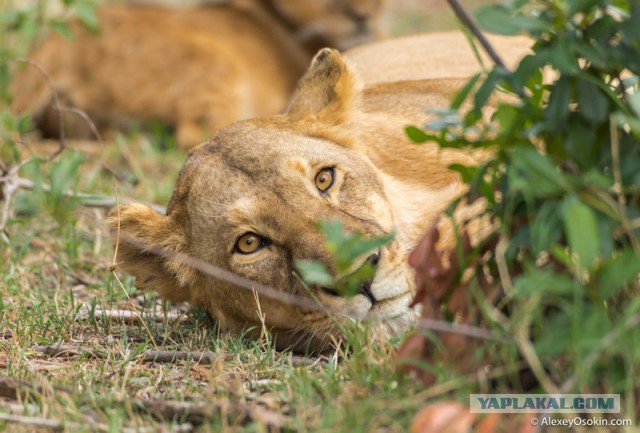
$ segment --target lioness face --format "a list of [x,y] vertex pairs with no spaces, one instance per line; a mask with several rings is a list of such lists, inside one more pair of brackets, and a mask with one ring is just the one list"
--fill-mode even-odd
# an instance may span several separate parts
[[[292,346],[299,350],[321,350],[340,336],[338,324],[354,320],[369,319],[383,325],[391,334],[411,321],[407,308],[413,291],[412,279],[406,263],[406,253],[396,241],[362,258],[376,266],[375,278],[363,283],[359,294],[347,299],[328,287],[306,286],[295,276],[295,260],[318,260],[335,273],[332,259],[325,249],[325,239],[315,226],[318,220],[340,220],[346,229],[371,237],[387,234],[394,229],[394,217],[380,173],[368,158],[353,148],[352,137],[341,138],[357,93],[353,76],[336,51],[326,49],[319,53],[301,83],[288,115],[237,123],[221,130],[206,143],[192,151],[180,175],[166,216],[161,216],[141,205],[126,206],[111,214],[111,225],[127,235],[232,272],[307,302],[301,306],[259,294],[258,301],[251,291],[217,279],[203,272],[190,269],[188,263],[153,256],[152,248],[121,242],[118,252],[122,267],[137,276],[137,287],[154,289],[170,299],[188,301],[206,308],[219,319],[222,326],[237,332],[264,323],[273,333],[278,347]],[[318,301],[322,308],[310,308],[311,300]]]
[[316,0],[312,1],[290,0],[275,0],[271,3],[280,13],[303,29],[301,36],[303,40],[321,37],[326,39],[324,46],[329,45],[341,49],[345,49],[374,39],[379,31],[378,24],[383,8],[383,0]]

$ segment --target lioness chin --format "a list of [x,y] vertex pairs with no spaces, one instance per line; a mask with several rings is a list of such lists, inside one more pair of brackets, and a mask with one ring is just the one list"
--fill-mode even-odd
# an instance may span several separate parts
[[[323,351],[342,336],[338,324],[368,319],[390,336],[410,326],[417,314],[408,307],[414,291],[413,277],[406,258],[421,236],[453,198],[465,190],[457,176],[446,167],[453,162],[471,163],[471,157],[454,151],[440,151],[435,144],[416,146],[406,138],[402,128],[412,121],[401,113],[423,112],[425,107],[445,107],[454,91],[464,85],[464,79],[441,79],[387,83],[362,90],[354,71],[336,50],[321,49],[297,87],[287,114],[239,122],[222,129],[208,141],[191,151],[181,172],[165,217],[140,204],[126,205],[110,212],[109,223],[116,243],[119,232],[118,267],[135,276],[137,288],[155,290],[166,298],[204,307],[218,319],[221,326],[237,334],[251,327],[258,334],[263,323],[272,333],[277,347],[305,351]],[[337,220],[348,230],[372,237],[396,231],[394,241],[363,258],[376,266],[375,278],[363,284],[358,295],[346,298],[322,287],[305,287],[295,276],[294,260],[318,260],[334,273],[333,261],[325,249],[325,239],[316,227],[317,220]],[[290,298],[309,302],[284,302],[277,296],[258,295],[259,305],[253,292],[213,277],[202,266],[193,268],[185,257],[226,270],[269,287]],[[440,241],[444,246],[453,244],[452,234],[445,229]],[[312,299],[317,300],[323,308],[313,308]]]

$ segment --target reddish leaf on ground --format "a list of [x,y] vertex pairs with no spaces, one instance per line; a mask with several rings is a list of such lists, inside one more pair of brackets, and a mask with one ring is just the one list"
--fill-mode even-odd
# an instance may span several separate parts
[[[468,233],[464,230],[460,237],[460,248],[442,249],[439,243],[441,235],[435,224],[421,240],[409,256],[409,265],[415,269],[416,295],[411,305],[422,305],[422,319],[450,322],[454,317],[454,323],[460,325],[473,325],[478,312],[476,308],[471,307],[466,282],[459,277],[464,271],[476,263],[463,263],[461,267],[461,259],[469,256],[472,249]],[[478,347],[478,340],[455,330],[452,330],[437,333],[441,343],[436,351],[434,345],[419,330],[408,338],[399,350],[399,356],[402,368],[415,374],[427,384],[435,383],[436,376],[420,367],[425,363],[432,364],[438,359],[461,372],[469,372]],[[488,292],[492,289],[489,284],[482,288]]]

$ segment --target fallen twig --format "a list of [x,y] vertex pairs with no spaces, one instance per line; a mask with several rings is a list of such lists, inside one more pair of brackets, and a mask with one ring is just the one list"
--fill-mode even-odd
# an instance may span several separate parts
[[179,361],[191,361],[206,365],[212,364],[215,360],[229,357],[225,354],[218,354],[208,351],[196,351],[192,352],[188,351],[178,351],[156,350],[146,350],[142,355],[143,362],[172,363]]
[[[113,431],[107,425],[86,420],[83,424],[71,422],[63,422],[55,419],[27,416],[0,413],[0,421],[13,424],[27,425],[39,428],[45,428],[57,431],[64,431],[66,427],[75,430],[82,431],[89,427],[93,431],[108,432]],[[169,426],[164,426],[163,431],[174,433],[188,433],[194,431],[194,425],[190,423],[185,423]],[[140,428],[122,428],[121,433],[150,433],[158,431],[154,428],[148,428],[142,427]]]
[[102,359],[107,357],[103,352],[80,346],[72,345],[65,345],[59,344],[57,345],[47,345],[37,346],[32,349],[34,351],[53,358],[58,357],[72,357],[81,355],[85,355],[93,358]]
[[[44,386],[36,384],[23,380],[12,378],[5,376],[0,376],[0,396],[11,400],[24,399],[35,394],[43,394],[45,390]],[[71,390],[63,387],[56,386],[51,389],[57,393],[71,394]]]
[[[163,322],[166,320],[172,321],[176,320],[183,321],[187,321],[188,317],[181,313],[169,311],[165,313],[140,312],[135,310],[109,309],[94,308],[93,314],[96,319],[110,320],[116,322],[123,322],[127,324],[135,324],[146,320],[150,320],[156,322]],[[87,308],[84,314],[88,314],[90,310]]]
[[[68,198],[72,198],[80,200],[81,204],[86,207],[94,207],[98,208],[109,209],[116,206],[116,200],[108,197],[102,197],[97,195],[71,191],[67,191],[63,193],[63,197]],[[5,185],[11,184],[15,189],[32,190],[37,186],[46,192],[51,192],[51,186],[45,183],[37,185],[33,182],[27,179],[12,175],[12,173],[10,173],[0,178],[0,184],[5,183]],[[153,204],[146,204],[150,207],[153,208],[156,212],[165,213],[166,209],[161,206]],[[133,201],[125,200],[125,204]]]
[[55,430],[63,430],[63,424],[59,421],[53,419],[36,417],[15,415],[9,414],[0,413],[0,421],[16,424],[28,425],[36,427],[47,428]]
[[295,367],[300,366],[311,366],[327,364],[329,360],[325,357],[309,357],[297,355],[291,355],[291,365]]

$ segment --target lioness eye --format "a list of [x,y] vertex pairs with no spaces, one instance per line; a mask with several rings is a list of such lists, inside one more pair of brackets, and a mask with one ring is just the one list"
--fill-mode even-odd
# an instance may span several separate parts
[[268,240],[254,233],[249,232],[244,234],[237,239],[235,246],[235,250],[242,254],[250,254],[254,253],[260,249],[268,244]]
[[332,185],[334,181],[335,173],[333,168],[322,168],[317,174],[315,178],[315,183],[317,188],[322,192],[327,191]]

